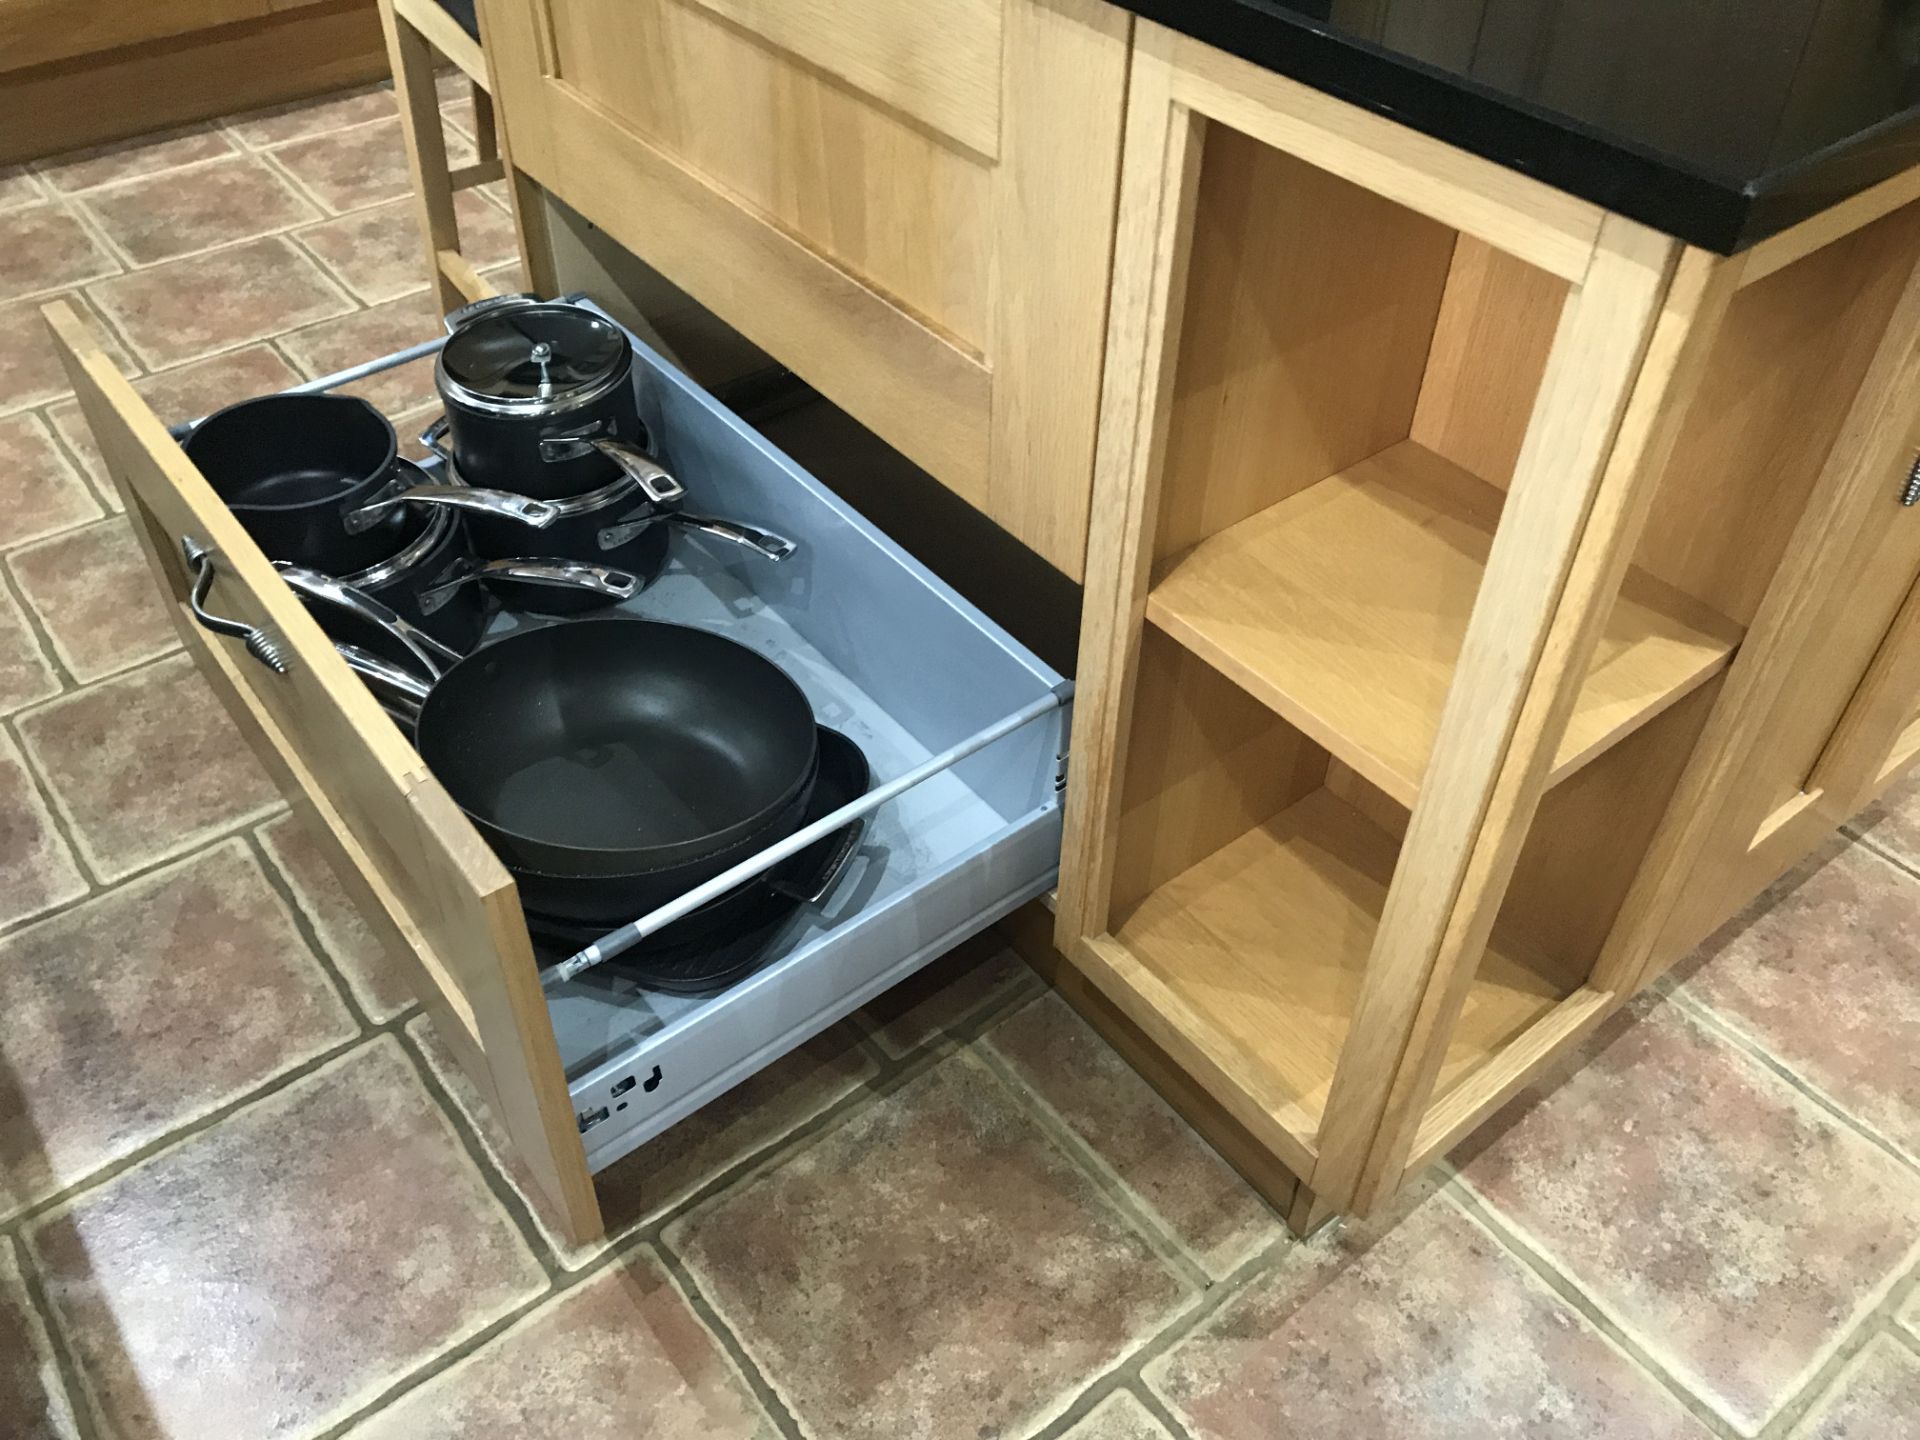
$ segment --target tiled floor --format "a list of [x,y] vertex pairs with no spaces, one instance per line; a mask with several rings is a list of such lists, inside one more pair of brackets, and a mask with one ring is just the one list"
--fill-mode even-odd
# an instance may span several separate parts
[[[1072,1437],[1077,1440],[1430,1437],[1920,1437],[1920,783],[1895,793],[1594,1042],[1591,1066],[1526,1098],[1386,1216],[1296,1243],[1254,1194],[1004,948],[983,940],[757,1077],[601,1178],[612,1238],[577,1251],[558,1241],[529,1203],[495,1125],[174,642],[33,312],[50,295],[76,297],[168,420],[404,344],[431,331],[387,91],[370,90],[0,175],[0,1436],[276,1440],[280,1437]],[[472,197],[462,215],[487,262],[511,261],[511,226],[493,198]],[[419,368],[380,380],[374,399],[412,421],[432,394]]]

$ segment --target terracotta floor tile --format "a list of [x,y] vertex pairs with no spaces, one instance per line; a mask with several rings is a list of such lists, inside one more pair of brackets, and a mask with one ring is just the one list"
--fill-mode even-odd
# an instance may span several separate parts
[[279,804],[277,792],[188,656],[180,654],[95,684],[23,714],[17,723],[26,749],[73,830],[83,861],[103,883],[193,848],[217,831],[266,814]]
[[6,558],[19,588],[40,619],[63,666],[83,684],[156,657],[179,646],[177,635],[134,533],[124,518],[112,517],[13,552]]
[[1907,1267],[1920,1239],[1920,1178],[1668,1004],[1615,1032],[1597,1057],[1529,1109],[1524,1096],[1475,1143],[1484,1148],[1463,1167],[1468,1181],[1663,1365],[1743,1433],[1753,1433],[1798,1390],[1849,1329]]
[[1284,1224],[1267,1205],[1058,994],[1046,993],[986,1032],[986,1042],[1006,1059],[1016,1074],[1128,1183],[1215,1277],[1225,1276],[1258,1248],[1285,1234]]
[[299,382],[303,377],[271,346],[263,342],[164,370],[134,382],[134,388],[144,397],[162,421],[171,424],[199,418],[235,402],[280,390]]
[[1896,1340],[1884,1335],[1872,1339],[1847,1365],[1828,1392],[1818,1400],[1792,1433],[1792,1440],[1911,1440],[1920,1430],[1920,1357]]
[[249,1440],[311,1435],[361,1406],[427,1359],[499,1319],[540,1291],[544,1275],[393,1039],[382,1037],[95,1188],[35,1225],[29,1241],[108,1432],[123,1440],[157,1437],[244,1437]]
[[482,1348],[348,1433],[351,1440],[470,1440],[483,1436],[565,1436],[569,1440],[743,1440],[779,1434],[652,1253],[643,1249],[530,1315]]
[[241,842],[231,841],[0,940],[0,1011],[9,1017],[0,1035],[0,1064],[17,1094],[0,1127],[1,1212],[34,1203],[249,1092],[290,1067],[352,1039],[357,1029],[252,856]]
[[118,325],[145,364],[154,369],[180,364],[350,311],[354,303],[330,281],[312,259],[283,237],[266,237],[146,269],[97,284],[88,293],[101,310]]
[[[283,349],[313,378],[399,350],[444,333],[441,311],[430,293],[424,289],[415,294],[300,330],[281,338]],[[432,356],[343,387],[341,393],[362,395],[388,416],[410,412],[436,400]]]
[[0,585],[0,714],[5,714],[60,693],[61,682],[46,659],[23,611],[6,588]]
[[1497,1434],[1556,1440],[1638,1440],[1642,1437],[1705,1437],[1710,1433],[1469,1217],[1446,1201],[1426,1205],[1355,1261],[1328,1275],[1308,1257],[1268,1272],[1145,1372],[1150,1385],[1200,1440],[1264,1440],[1271,1436],[1420,1436],[1424,1440],[1477,1440]]
[[[134,382],[134,389],[147,400],[162,421],[169,424],[195,419],[240,400],[286,388],[305,378],[269,345],[262,342],[170,368]],[[118,493],[106,472],[78,403],[70,399],[51,406],[48,413],[61,438],[78,457],[108,508],[119,511]]]
[[1063,1440],[1173,1440],[1171,1434],[1137,1397],[1123,1389],[1111,1395],[1064,1434]]
[[1037,992],[1041,986],[1029,967],[991,930],[964,943],[877,999],[859,1014],[883,1050],[896,1057],[907,1054],[934,1037],[1007,1004],[1016,994]]
[[1188,1291],[1083,1173],[1069,1163],[987,1068],[962,1051],[779,1164],[671,1224],[665,1237],[808,1433],[843,1439],[1027,1434],[1101,1371],[1137,1346],[1188,1300]]
[[[299,238],[357,295],[372,304],[423,290],[429,282],[426,254],[410,198],[309,226],[299,232]],[[474,190],[459,192],[455,201],[462,253],[480,270],[514,260],[517,256],[517,242],[510,217]]]
[[85,894],[88,886],[64,840],[58,835],[46,805],[11,739],[0,731],[0,926],[11,926]]
[[63,300],[75,306],[105,343],[107,352],[126,373],[138,374],[140,370],[76,291],[0,305],[0,416],[51,401],[71,391],[40,311],[47,304]]
[[472,83],[463,72],[455,70],[442,73],[436,83],[440,111],[444,119],[471,138],[475,132],[475,106]]
[[[327,132],[274,147],[272,156],[330,211],[340,214],[411,194],[411,180],[398,117]],[[471,145],[458,135],[448,135],[448,163],[454,167],[470,163],[474,157]]]
[[384,84],[293,102],[229,117],[223,122],[229,132],[248,146],[265,147],[395,115],[395,99],[389,84]]
[[0,1431],[11,1440],[75,1440],[79,1433],[46,1327],[32,1306],[12,1241],[0,1237]]
[[321,942],[342,973],[363,1011],[376,1023],[386,1021],[415,1002],[412,990],[398,963],[380,943],[342,887],[324,854],[299,816],[289,813],[259,828],[261,843],[292,889]]
[[146,176],[232,153],[233,143],[215,127],[205,123],[144,135],[68,153],[37,162],[34,168],[51,187],[62,192],[78,192],[109,183]]
[[147,265],[282,230],[319,215],[318,207],[298,194],[261,160],[247,155],[233,156],[89,192],[79,203],[97,223],[104,234],[137,265]]
[[48,199],[48,191],[25,166],[16,165],[7,167],[0,167],[0,211],[9,210]]
[[97,499],[111,511],[119,513],[121,509],[117,491],[106,473],[103,459],[92,437],[90,429],[77,400],[70,397],[51,404],[45,412],[51,427],[71,452],[80,469],[93,481]]
[[1701,948],[1694,971],[1677,992],[1708,1007],[1854,1116],[1920,1160],[1920,939],[1920,881],[1863,846],[1835,840],[1762,895],[1744,914]]
[[49,425],[39,415],[22,414],[0,421],[0,547],[9,547],[70,528],[100,516],[103,510],[60,448]]
[[0,212],[0,301],[46,293],[118,273],[122,267],[65,204],[49,202]]
[[1848,829],[1913,867],[1920,868],[1920,772],[1916,772],[1892,785],[1881,798],[1870,805],[1848,825]]
[[576,1270],[628,1232],[670,1210],[733,1165],[781,1139],[871,1077],[876,1068],[849,1027],[835,1027],[760,1072],[595,1177],[608,1237],[587,1247],[572,1248],[554,1231],[535,1197],[536,1193],[504,1130],[436,1036],[425,1016],[408,1023],[407,1032],[421,1047],[433,1071],[475,1127],[485,1147],[526,1198],[557,1260]]
[[443,407],[436,401],[390,416],[400,440],[400,453],[409,459],[420,460],[427,458],[428,449],[418,438],[430,422],[440,415]]

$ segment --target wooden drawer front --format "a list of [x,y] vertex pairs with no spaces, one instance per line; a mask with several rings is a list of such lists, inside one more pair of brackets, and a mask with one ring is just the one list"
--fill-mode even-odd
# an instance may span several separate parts
[[1070,575],[1082,572],[1129,21],[1097,0],[962,0],[931,7],[886,0],[485,0],[487,35],[516,166]]
[[102,4],[95,0],[5,0],[0,5],[0,71],[17,69],[263,16],[270,12],[269,0],[151,0],[140,5]]
[[[485,1058],[477,1083],[499,1100],[501,1116],[567,1229],[597,1233],[599,1220],[517,895],[505,870],[236,520],[69,308],[56,304],[46,314],[89,424],[189,647],[292,800],[310,805],[416,962],[422,1001],[457,1030],[449,1039],[456,1053]],[[235,637],[213,634],[194,620],[187,603],[192,581],[182,548],[188,539],[212,553],[216,576],[206,603],[211,612],[264,630],[285,660],[286,674],[275,673]]]
[[[947,108],[974,123],[965,139],[779,42],[800,21],[783,6],[728,0],[706,6],[674,0],[588,0],[553,6],[553,78],[627,129],[692,169],[908,311],[978,357],[989,343],[989,229],[993,223],[991,156],[998,141],[1000,5],[902,7],[869,2],[824,24],[818,15],[803,27],[805,36],[840,36],[914,58],[930,47],[934,23],[952,30],[958,58],[984,92]],[[740,29],[721,16],[734,10],[776,21],[768,34]]]

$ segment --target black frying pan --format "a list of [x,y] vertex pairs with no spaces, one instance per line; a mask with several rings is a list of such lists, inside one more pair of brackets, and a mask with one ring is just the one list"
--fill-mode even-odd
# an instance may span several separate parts
[[415,742],[428,766],[507,864],[557,875],[633,875],[713,856],[745,839],[768,843],[781,836],[765,832],[784,812],[797,815],[815,768],[817,739],[812,707],[781,668],[743,645],[707,631],[620,616],[551,625],[506,635],[454,665],[434,684],[421,707]]

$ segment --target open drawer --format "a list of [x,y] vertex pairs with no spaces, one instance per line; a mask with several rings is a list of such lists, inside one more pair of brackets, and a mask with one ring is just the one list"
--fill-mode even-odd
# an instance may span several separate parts
[[[717,996],[676,998],[639,989],[611,963],[545,990],[511,878],[253,542],[69,309],[46,312],[87,418],[189,647],[294,804],[319,822],[345,883],[410,967],[423,1003],[448,1046],[493,1105],[565,1233],[582,1242],[603,1228],[590,1176],[1055,882],[1070,685],[636,338],[640,410],[666,460],[697,499],[752,518],[798,541],[799,553],[775,567],[686,534],[665,574],[626,607],[635,614],[720,630],[779,662],[806,692],[820,721],[849,734],[866,752],[878,790],[990,732],[1005,732],[888,800],[871,814],[855,859],[823,907],[798,912],[772,942],[765,966]],[[216,634],[195,621],[187,541],[207,552],[203,607],[238,634]]]

